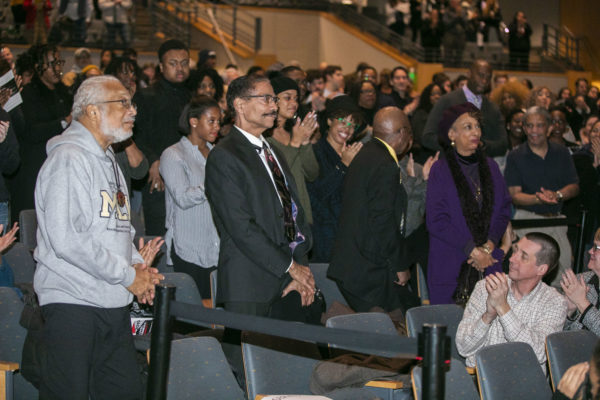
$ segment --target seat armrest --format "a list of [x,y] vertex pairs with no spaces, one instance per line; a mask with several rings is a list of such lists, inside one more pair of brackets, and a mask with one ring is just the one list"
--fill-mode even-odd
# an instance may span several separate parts
[[465,367],[468,374],[471,375],[475,375],[476,373],[476,368],[474,367],[467,367],[469,366]]
[[404,387],[404,382],[398,381],[377,380],[373,380],[368,382],[363,386],[375,387],[391,389],[400,389]]
[[0,371],[15,371],[19,369],[19,363],[14,362],[0,361]]

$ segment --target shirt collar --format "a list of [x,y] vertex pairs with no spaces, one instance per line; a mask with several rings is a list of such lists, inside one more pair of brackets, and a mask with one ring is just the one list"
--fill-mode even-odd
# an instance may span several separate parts
[[240,128],[239,126],[235,125],[234,125],[244,136],[251,144],[260,148],[264,147],[263,146],[263,143],[267,143],[263,136],[257,137]]
[[[182,136],[181,142],[186,149],[198,151],[198,147],[191,143],[191,142],[187,136]],[[213,145],[211,143],[207,143],[207,146],[209,150],[212,149]]]
[[466,98],[468,102],[472,103],[474,105],[479,109],[481,109],[482,103],[482,99],[483,101],[482,95],[477,95],[472,92],[468,87],[469,86],[465,85],[462,88]]
[[393,158],[397,165],[399,166],[399,163],[396,152],[395,151],[392,147],[383,140],[377,137],[374,138],[380,141],[380,142],[384,144],[390,154]]

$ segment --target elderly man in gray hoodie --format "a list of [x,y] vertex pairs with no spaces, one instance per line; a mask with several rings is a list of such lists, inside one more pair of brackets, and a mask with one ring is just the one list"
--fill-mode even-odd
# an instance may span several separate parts
[[163,278],[157,270],[149,267],[162,242],[159,238],[140,246],[139,252],[132,242],[135,232],[130,221],[130,205],[127,187],[110,145],[127,139],[131,136],[136,112],[129,93],[115,77],[104,76],[87,79],[80,87],[74,98],[72,124],[62,134],[51,139],[47,144],[48,157],[38,175],[35,193],[36,212],[39,226],[37,233],[38,245],[34,254],[37,263],[34,284],[45,322],[42,337],[44,349],[41,365],[40,399],[84,399],[93,398],[142,399],[142,389],[131,332],[128,308],[134,295],[142,302],[152,302],[154,287]]

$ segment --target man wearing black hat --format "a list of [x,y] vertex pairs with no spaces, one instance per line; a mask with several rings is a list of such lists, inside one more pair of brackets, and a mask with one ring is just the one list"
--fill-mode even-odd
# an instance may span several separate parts
[[204,49],[198,53],[198,59],[196,68],[199,70],[207,68],[215,69],[216,65],[216,52],[212,50]]
[[380,307],[388,311],[400,308],[404,310],[419,304],[417,297],[405,286],[410,278],[409,268],[413,263],[405,236],[406,227],[407,193],[402,184],[398,155],[405,153],[412,143],[412,132],[409,121],[405,114],[396,107],[385,107],[374,116],[373,130],[374,138],[359,152],[349,167],[344,181],[342,208],[328,276],[334,279],[348,303],[356,312],[367,312],[374,307]]
[[148,182],[142,190],[143,198],[143,206],[146,229],[146,235],[163,236],[166,230],[165,226],[166,210],[164,192],[164,183],[159,173],[160,157],[163,151],[180,140],[181,136],[178,132],[178,120],[184,106],[188,103],[191,96],[190,92],[185,85],[190,73],[189,58],[189,52],[184,43],[178,40],[168,40],[161,45],[158,51],[160,72],[159,80],[151,87],[136,93],[135,100],[138,105],[138,116],[136,124],[136,142],[147,158],[150,164]]

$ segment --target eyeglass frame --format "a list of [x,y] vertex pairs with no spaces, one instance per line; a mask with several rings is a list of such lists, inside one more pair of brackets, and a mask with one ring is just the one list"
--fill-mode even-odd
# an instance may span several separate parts
[[349,128],[355,129],[359,127],[359,124],[354,123],[346,121],[346,119],[341,117],[339,117],[334,120],[336,120],[344,125]]
[[280,100],[279,97],[272,95],[268,94],[264,94],[262,95],[251,95],[239,96],[242,98],[262,98],[264,103],[269,105],[272,101],[276,106]]
[[137,105],[130,99],[118,99],[116,100],[111,100],[94,103],[95,104],[99,104],[118,103],[116,102],[121,103],[122,107],[128,110],[132,107],[136,112],[137,110]]

